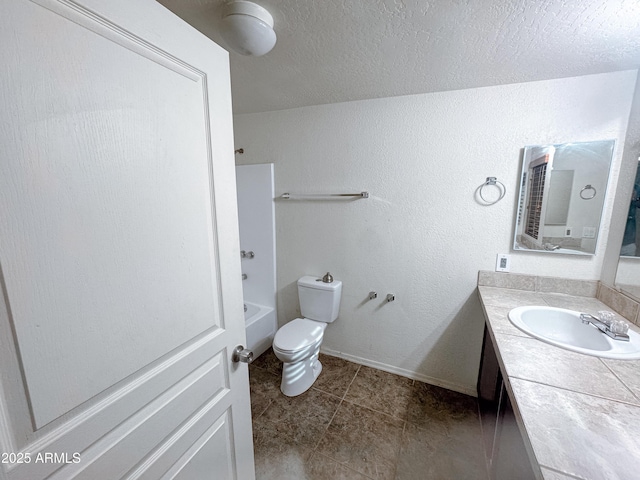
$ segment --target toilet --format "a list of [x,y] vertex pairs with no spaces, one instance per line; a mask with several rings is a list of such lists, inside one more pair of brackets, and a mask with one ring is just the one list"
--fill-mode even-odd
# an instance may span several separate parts
[[318,358],[320,347],[327,324],[333,322],[338,316],[341,296],[342,282],[334,279],[328,274],[323,278],[312,276],[303,276],[297,282],[300,307],[303,318],[296,318],[280,328],[276,333],[273,342],[273,350],[277,358],[283,362],[281,390],[284,395],[291,397],[302,394],[310,388],[322,370],[322,366]]

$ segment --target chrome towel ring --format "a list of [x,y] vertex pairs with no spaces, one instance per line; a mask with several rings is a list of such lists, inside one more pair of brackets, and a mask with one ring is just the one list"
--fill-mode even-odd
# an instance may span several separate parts
[[[497,177],[487,177],[485,183],[484,183],[478,187],[478,193],[480,197],[485,203],[487,205],[492,205],[500,201],[504,197],[506,193],[506,189],[505,185],[501,182],[497,180]],[[499,189],[500,193],[498,198],[492,201],[485,198],[483,194],[483,187],[492,185],[495,186]]]
[[[593,199],[596,195],[596,190],[592,185],[588,184],[580,191],[580,197],[585,200]],[[589,193],[587,193],[591,191],[593,192],[590,196]]]

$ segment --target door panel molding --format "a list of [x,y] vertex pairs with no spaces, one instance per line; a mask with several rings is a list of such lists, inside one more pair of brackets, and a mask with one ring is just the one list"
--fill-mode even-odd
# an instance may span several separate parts
[[[189,480],[195,478],[205,478],[215,470],[217,480],[232,479],[236,478],[233,466],[233,455],[226,442],[231,435],[230,418],[228,409],[200,438],[196,440],[180,459],[160,478],[163,480],[182,479]],[[197,463],[193,461],[197,458]]]
[[228,408],[220,413],[221,405],[217,404],[218,399],[214,398],[188,420],[184,425],[147,455],[143,460],[122,478],[128,480],[136,480],[141,479],[156,480],[171,469],[179,469],[190,456],[189,451],[205,436],[212,426],[216,431],[225,423],[230,422],[230,412]]
[[[179,133],[193,132],[194,148],[184,155],[191,167],[183,178],[199,179],[193,190],[186,187],[186,181],[170,183],[171,176],[180,170],[180,159],[176,155],[162,159],[168,166],[161,176],[161,181],[177,201],[186,200],[187,207],[199,203],[198,209],[188,217],[184,234],[165,236],[165,232],[181,230],[182,223],[170,224],[179,216],[173,211],[162,217],[156,227],[148,226],[145,234],[153,233],[158,238],[166,237],[163,252],[170,252],[172,264],[161,269],[163,259],[143,254],[139,241],[124,244],[118,249],[109,248],[103,255],[100,237],[105,231],[108,238],[115,238],[123,220],[113,217],[118,208],[130,208],[132,213],[125,221],[144,214],[151,206],[139,202],[135,184],[129,182],[119,193],[113,205],[101,210],[106,222],[94,222],[106,226],[100,233],[84,233],[96,231],[92,222],[89,228],[80,226],[86,219],[82,209],[48,184],[44,192],[28,183],[30,176],[51,169],[59,183],[74,180],[83,167],[76,164],[94,147],[90,140],[75,139],[72,146],[64,147],[60,139],[73,136],[73,128],[59,127],[60,113],[54,110],[53,116],[36,108],[29,111],[35,121],[29,132],[37,142],[47,142],[48,151],[63,156],[65,147],[74,152],[68,166],[53,168],[55,156],[50,160],[39,158],[33,151],[15,153],[29,159],[16,175],[19,197],[35,204],[28,210],[38,215],[26,223],[20,219],[25,216],[19,200],[8,200],[7,229],[15,232],[16,242],[7,242],[5,254],[12,260],[4,271],[10,303],[8,311],[13,311],[13,326],[16,333],[20,367],[27,385],[28,403],[35,428],[40,428],[156,359],[164,348],[173,348],[183,341],[205,330],[210,319],[225,328],[224,312],[222,306],[221,278],[218,266],[220,262],[215,218],[214,189],[206,75],[192,90],[181,90],[181,97],[171,91],[173,103],[179,103],[184,95],[184,116],[188,111],[190,123]],[[155,345],[149,344],[126,364],[113,357],[113,367],[107,376],[90,378],[81,366],[67,360],[73,355],[91,350],[91,345],[95,345],[102,356],[111,356],[121,341],[131,344],[138,333],[134,318],[152,301],[149,297],[152,293],[157,298],[168,298],[170,294],[163,285],[159,294],[154,289],[163,282],[143,281],[139,285],[147,285],[144,300],[138,302],[135,295],[125,297],[122,308],[112,308],[102,290],[103,284],[115,298],[124,292],[112,280],[115,270],[104,266],[104,261],[95,262],[106,275],[97,277],[86,290],[91,296],[86,304],[71,298],[67,283],[62,283],[62,291],[57,291],[57,272],[68,277],[87,274],[95,259],[116,254],[115,260],[123,264],[140,262],[139,272],[148,271],[156,264],[162,275],[171,276],[173,266],[180,264],[181,255],[180,236],[188,241],[186,251],[191,251],[191,245],[208,250],[209,267],[200,263],[197,273],[207,278],[199,284],[206,290],[210,287],[213,301],[211,307],[217,310],[216,314],[203,307],[199,312],[200,327],[197,331],[194,322],[184,322],[174,335],[165,332]],[[119,57],[120,47],[105,48],[104,35],[89,34],[96,25],[94,14],[79,31],[78,23],[69,24],[59,43],[70,47],[84,39],[92,47],[110,52],[109,61],[157,74],[158,67],[149,70],[148,55],[128,55],[126,64]],[[113,124],[145,124],[144,119],[121,114],[103,116],[103,110],[74,113],[71,120],[81,127],[96,124],[105,128]],[[103,191],[97,178],[105,173],[99,167],[94,170],[95,161],[88,163],[82,178],[83,186],[78,195],[79,203],[94,206],[99,196],[111,193]],[[143,179],[153,172],[155,157],[149,151],[134,169],[128,166],[126,159],[111,169],[124,176],[130,174],[134,180],[144,184]],[[82,81],[82,97],[100,97],[100,89],[92,81],[101,77],[82,75],[82,69],[76,66],[70,80]],[[172,134],[167,128],[173,124],[167,120],[158,131],[141,129],[139,137],[150,144]],[[42,347],[57,326],[74,333],[66,336],[70,340],[48,350]],[[96,336],[98,325],[117,318],[124,335]],[[51,224],[53,242],[29,241],[40,228],[40,217]],[[87,245],[87,255],[71,258],[77,254],[64,244],[71,233],[82,246]],[[114,127],[113,144],[121,139],[126,147],[136,140]],[[165,327],[156,331],[163,332],[174,322],[169,313],[156,313]],[[147,83],[131,83],[124,77],[121,86],[137,92]],[[54,13],[39,8],[40,12],[33,24],[47,21]],[[158,104],[162,103],[163,97],[156,89],[148,96]],[[165,70],[170,77],[163,77],[169,85],[182,85],[171,80],[175,69]],[[204,222],[193,232],[187,231],[196,217]],[[181,302],[189,303],[191,292],[180,290]],[[66,216],[68,211],[74,215],[68,225],[57,220]],[[74,94],[65,90],[64,94],[69,96],[67,108],[72,110]],[[87,316],[87,309],[92,309],[103,314],[92,319]],[[48,0],[40,3],[62,6],[72,3]],[[32,22],[21,16],[17,18],[31,28]],[[182,263],[181,278],[188,275],[186,265]],[[50,70],[57,68],[56,59],[48,62]],[[163,192],[153,192],[153,199],[168,195]],[[119,313],[127,309],[131,320]],[[51,28],[62,28],[58,19]],[[118,154],[114,147],[105,156]],[[130,43],[128,36],[117,45]],[[45,92],[43,84],[38,83],[41,95]],[[60,214],[49,211],[54,204]],[[133,108],[142,111],[139,100]],[[39,203],[32,199],[39,197],[47,199]],[[185,283],[175,281],[175,290]],[[28,143],[28,135],[23,135],[22,143]],[[200,202],[206,197],[209,205]],[[104,107],[99,101],[94,107]],[[65,250],[55,250],[61,244]],[[193,262],[194,254],[187,258]],[[147,46],[141,39],[138,44]],[[50,256],[53,251],[62,253]],[[67,53],[62,59],[70,59]]]
[[0,353],[0,364],[4,373],[0,378],[0,426],[5,424],[6,428],[0,428],[0,447],[6,452],[17,452],[33,438],[33,433],[35,429],[29,402],[29,398],[23,371],[11,312],[2,267],[2,263],[0,258],[0,286],[2,295],[0,295]]
[[[185,390],[194,382],[190,377],[195,377],[196,383],[206,377],[208,383],[206,387],[211,394],[212,385],[219,385],[208,401],[211,405],[203,407],[202,416],[226,396],[230,388],[227,374],[229,353],[221,344],[223,329],[215,328],[203,336],[170,353],[147,368],[105,392],[102,397],[79,407],[55,422],[55,427],[32,432],[35,440],[8,451],[29,453],[33,459],[41,452],[65,452],[74,453],[80,446],[83,451],[81,467],[86,468],[98,453],[83,450],[103,438],[113,429],[134,430],[130,423],[133,416],[151,417],[157,406],[152,402],[161,402],[161,406],[168,406],[172,400],[162,403],[161,397]],[[33,465],[28,471],[17,464],[4,466],[11,479],[33,478]],[[61,465],[42,464],[39,470],[43,476],[50,475]],[[223,401],[218,410],[228,408],[228,403]],[[220,352],[213,359],[210,352]],[[26,472],[23,477],[21,470]]]
[[199,82],[206,78],[206,74],[197,68],[181,60],[125,29],[117,25],[95,12],[72,0],[30,0],[30,1],[99,35],[114,42],[121,46],[141,55],[195,82]]
[[[81,463],[66,466],[49,479],[54,480],[62,480],[82,474],[80,478],[96,479],[108,471],[111,478],[120,478],[128,471],[143,460],[149,452],[158,448],[157,439],[166,438],[189,422],[193,411],[198,412],[207,405],[220,409],[229,402],[224,400],[230,390],[223,371],[228,367],[225,360],[226,352],[223,351],[195,369],[119,425],[83,451]],[[118,465],[117,469],[112,465]]]

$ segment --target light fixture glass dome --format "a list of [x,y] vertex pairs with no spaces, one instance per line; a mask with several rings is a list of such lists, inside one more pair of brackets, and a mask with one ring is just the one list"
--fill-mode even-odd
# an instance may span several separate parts
[[230,3],[226,6],[221,23],[221,34],[227,45],[235,52],[244,55],[260,56],[269,52],[274,46],[276,42],[276,35],[273,29],[273,18],[267,10],[254,3],[242,0],[238,0]]

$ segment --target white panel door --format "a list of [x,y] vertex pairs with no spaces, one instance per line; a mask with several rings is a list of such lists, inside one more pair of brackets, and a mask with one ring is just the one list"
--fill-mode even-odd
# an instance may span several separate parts
[[232,350],[245,342],[237,219],[228,54],[152,0],[4,0],[0,24],[2,77],[0,87],[0,361],[0,476],[1,480],[149,478],[212,479],[254,479],[247,364],[232,363]]

